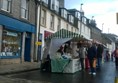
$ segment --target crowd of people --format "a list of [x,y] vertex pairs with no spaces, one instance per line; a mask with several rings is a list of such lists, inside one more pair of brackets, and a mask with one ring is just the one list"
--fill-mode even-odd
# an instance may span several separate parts
[[[96,69],[101,70],[102,59],[104,58],[105,61],[110,61],[110,54],[108,50],[107,49],[105,55],[103,55],[104,49],[103,45],[101,44],[97,44],[93,42],[89,42],[87,46],[85,46],[84,42],[83,44],[81,43],[78,48],[80,50],[77,50],[78,54],[80,58],[81,66],[82,70],[84,70],[86,66],[87,69],[88,67],[85,65],[89,65],[89,69],[90,69],[89,74],[97,75],[96,74]],[[117,47],[113,53],[112,52],[111,59],[115,57],[115,65],[117,69],[118,67],[118,49]]]

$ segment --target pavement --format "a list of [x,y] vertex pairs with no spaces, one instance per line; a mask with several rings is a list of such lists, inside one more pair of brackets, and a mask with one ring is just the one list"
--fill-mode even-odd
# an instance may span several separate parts
[[25,63],[14,64],[4,65],[0,65],[0,75],[8,74],[13,73],[23,72],[37,69],[40,69],[40,63],[38,62],[23,62]]
[[4,65],[0,65],[0,83],[47,83],[42,81],[41,82],[37,81],[39,82],[30,80],[23,79],[13,78],[5,77],[4,75],[16,73],[24,72],[34,70],[39,70],[40,68],[40,63],[38,62],[23,62],[25,63],[14,64]]

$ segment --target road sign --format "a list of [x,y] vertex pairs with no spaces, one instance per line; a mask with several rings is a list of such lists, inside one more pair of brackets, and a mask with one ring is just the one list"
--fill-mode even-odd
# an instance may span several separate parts
[[36,45],[42,45],[42,42],[36,42]]

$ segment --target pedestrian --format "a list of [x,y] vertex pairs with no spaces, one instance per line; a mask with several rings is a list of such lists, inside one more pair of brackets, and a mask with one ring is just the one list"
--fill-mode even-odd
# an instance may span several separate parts
[[91,42],[89,42],[89,46],[87,51],[87,55],[89,62],[90,66],[90,70],[89,74],[97,75],[96,74],[96,66],[95,68],[96,63],[95,65],[96,59],[96,52],[97,54],[96,46]]
[[98,44],[97,49],[97,68],[100,69],[101,68],[102,60],[103,47],[101,44]]
[[110,55],[108,49],[106,52],[106,61],[109,61],[110,59]]
[[87,53],[85,48],[83,44],[80,44],[79,50],[77,51],[79,54],[80,61],[82,70],[86,69],[85,68],[85,61],[86,55]]
[[117,46],[114,52],[115,62],[116,69],[117,68],[118,70],[118,48]]

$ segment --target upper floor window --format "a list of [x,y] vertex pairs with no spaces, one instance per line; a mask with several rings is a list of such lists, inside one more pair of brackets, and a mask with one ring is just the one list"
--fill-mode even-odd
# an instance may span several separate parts
[[44,26],[46,26],[46,12],[43,8],[42,10],[41,19],[41,24]]
[[11,4],[12,0],[2,0],[1,3],[2,3],[1,8],[1,9],[6,11],[9,12],[11,11]]
[[58,13],[59,11],[59,1],[57,0],[56,3],[56,8],[55,8]]
[[74,27],[71,27],[71,31],[72,33],[74,29],[72,28]]
[[60,30],[61,28],[61,20],[62,19],[58,18],[57,30]]
[[54,15],[51,14],[51,15],[50,19],[51,17],[50,22],[50,29],[53,30],[54,30]]
[[57,0],[51,0],[51,4],[49,5],[51,5],[51,9],[57,11],[55,12],[59,12],[59,1]]
[[77,17],[80,21],[80,12],[75,12],[75,17]]
[[21,17],[27,19],[28,19],[28,0],[21,0]]
[[69,22],[74,23],[74,17],[71,15],[69,15]]
[[61,9],[61,16],[65,18],[66,20],[67,18],[67,11],[65,9]]
[[69,27],[67,23],[66,25],[66,29],[69,30]]
[[85,18],[83,18],[84,25],[85,24],[87,23],[87,19]]
[[48,0],[41,0],[45,3],[48,4]]

